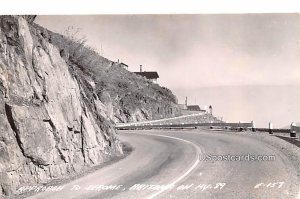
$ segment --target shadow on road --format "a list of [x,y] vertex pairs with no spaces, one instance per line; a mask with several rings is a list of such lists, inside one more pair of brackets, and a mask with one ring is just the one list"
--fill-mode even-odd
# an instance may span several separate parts
[[275,136],[282,139],[286,141],[299,147],[300,149],[300,141],[296,140],[293,138],[286,137],[282,136]]

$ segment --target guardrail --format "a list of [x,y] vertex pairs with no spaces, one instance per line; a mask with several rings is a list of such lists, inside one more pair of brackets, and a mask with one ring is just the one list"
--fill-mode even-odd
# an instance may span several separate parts
[[[291,129],[271,129],[271,134],[274,133],[290,133],[291,131]],[[268,128],[255,128],[255,131],[266,132],[270,132],[270,129]]]
[[233,128],[239,128],[243,129],[252,128],[252,123],[186,123],[182,123],[180,124],[151,124],[131,125],[122,124],[124,125],[118,125],[115,127],[119,130],[126,130],[145,129],[153,129],[169,128],[185,128],[206,127],[214,128],[214,127]]
[[293,131],[300,132],[300,127],[298,126],[293,125],[293,124],[292,122],[291,129]]
[[297,137],[297,133],[300,133],[300,127],[296,126],[294,122],[292,123],[291,124],[290,129],[275,129],[274,130],[273,125],[270,121],[269,126],[269,128],[257,128],[253,129],[256,131],[260,131],[269,132],[269,134],[280,133],[287,133],[287,134],[289,133],[291,138],[295,138]]
[[254,133],[256,131],[265,132],[269,132],[269,134],[280,133],[289,133],[291,138],[292,137],[293,138],[297,137],[297,133],[300,133],[300,127],[295,125],[296,124],[292,123],[290,129],[274,129],[272,123],[269,123],[269,128],[256,128],[255,126],[255,122],[253,121],[249,123],[246,122],[232,123],[219,122],[221,123],[191,123],[171,124],[173,123],[167,124],[152,124],[148,123],[142,124],[127,124],[125,123],[116,125],[116,129],[121,130],[133,130],[154,129],[176,129],[191,128],[204,127],[208,127],[212,129],[217,127],[219,128],[241,130],[239,131],[251,129]]

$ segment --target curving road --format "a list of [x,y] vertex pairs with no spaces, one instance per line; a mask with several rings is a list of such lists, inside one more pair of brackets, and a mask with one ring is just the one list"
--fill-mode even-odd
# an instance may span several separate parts
[[[115,163],[65,185],[63,190],[59,192],[45,192],[29,197],[33,199],[40,198],[67,198],[93,198],[97,199],[108,198],[150,198],[226,198],[230,199],[237,198],[273,198],[299,198],[299,166],[286,154],[281,150],[280,146],[275,147],[257,139],[246,136],[226,133],[201,130],[155,130],[151,131],[126,131],[118,133],[121,141],[130,143],[134,149],[129,156]],[[205,155],[242,155],[246,154],[257,155],[275,155],[276,161],[203,161],[199,159]],[[107,187],[102,185],[112,185]]]

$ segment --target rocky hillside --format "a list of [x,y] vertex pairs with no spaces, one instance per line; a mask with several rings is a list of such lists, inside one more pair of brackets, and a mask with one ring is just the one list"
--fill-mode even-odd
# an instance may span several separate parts
[[[31,24],[34,18],[17,16],[0,16],[0,197],[13,194],[21,186],[47,182],[52,179],[58,178],[81,171],[88,167],[100,164],[109,159],[111,156],[123,153],[116,137],[110,109],[113,109],[111,99],[120,97],[112,96],[101,90],[97,78],[86,73],[75,65],[70,63],[63,57],[61,49],[55,45],[40,31]],[[123,112],[120,117],[124,117]]]
[[85,79],[88,82],[94,82],[89,86],[95,89],[95,93],[107,108],[107,113],[114,122],[132,122],[172,117],[180,115],[180,110],[177,104],[177,100],[170,90],[160,86],[147,80],[143,77],[137,75],[122,68],[120,64],[109,60],[101,56],[92,49],[86,46],[79,40],[73,39],[50,31],[34,23],[33,27],[33,31],[37,30],[42,34],[45,39],[54,45],[57,46],[73,74],[81,79]]
[[42,183],[71,174],[80,172],[92,166],[101,164],[116,155],[123,153],[114,128],[114,122],[132,122],[178,116],[180,112],[176,98],[171,91],[147,80],[122,68],[120,64],[109,60],[101,56],[95,51],[76,40],[50,31],[34,23],[35,16],[0,16],[0,197],[13,194],[21,186]]

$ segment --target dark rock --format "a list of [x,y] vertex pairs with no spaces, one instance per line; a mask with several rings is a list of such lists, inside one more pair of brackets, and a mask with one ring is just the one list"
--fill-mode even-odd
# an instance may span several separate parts
[[38,36],[37,31],[33,31],[31,24],[36,16],[0,16],[0,23],[0,50],[0,196],[14,194],[20,186],[45,183],[52,179],[63,177],[72,173],[80,172],[87,167],[101,164],[111,156],[121,154],[122,150],[116,137],[114,127],[106,108],[98,98],[88,98],[94,95],[93,85],[87,89],[87,83],[78,76],[74,79],[74,75],[69,71],[69,67],[66,62],[61,56],[57,47],[49,43],[45,38]]

